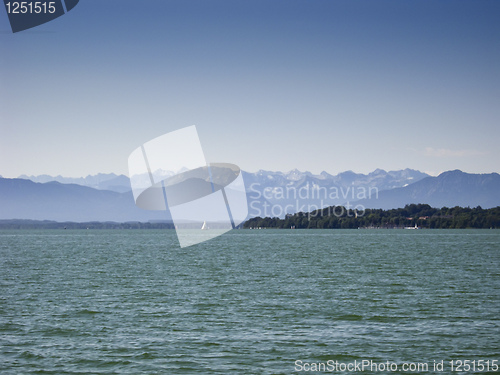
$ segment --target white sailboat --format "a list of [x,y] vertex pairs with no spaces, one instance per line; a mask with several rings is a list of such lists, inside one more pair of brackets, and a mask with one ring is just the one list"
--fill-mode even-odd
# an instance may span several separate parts
[[417,226],[416,222],[414,227],[408,226],[409,227],[404,227],[404,229],[408,229],[412,230],[421,229]]
[[208,228],[206,221],[204,221],[203,226],[202,224],[201,230],[207,230]]

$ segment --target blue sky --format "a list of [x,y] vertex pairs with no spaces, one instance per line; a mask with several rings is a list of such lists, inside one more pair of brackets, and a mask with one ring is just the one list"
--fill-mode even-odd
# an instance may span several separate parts
[[79,176],[104,172],[127,173],[127,157],[141,144],[165,133],[196,124],[207,161],[235,163],[247,171],[297,169],[334,173],[349,170],[366,173],[378,168],[391,170],[409,167],[434,174],[456,168],[475,173],[499,172],[500,105],[500,1],[404,1],[266,0],[258,1],[222,0],[177,1],[155,0],[83,0],[70,13],[39,27],[12,35],[5,10],[0,13],[0,175],[13,178],[21,174]]

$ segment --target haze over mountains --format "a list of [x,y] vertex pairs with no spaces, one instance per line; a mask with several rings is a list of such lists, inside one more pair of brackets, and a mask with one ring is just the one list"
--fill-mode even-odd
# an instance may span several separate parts
[[24,179],[39,183],[56,182],[64,184],[75,184],[101,190],[109,190],[119,192],[125,192],[131,190],[129,178],[124,175],[117,175],[113,173],[107,174],[98,173],[100,174],[91,176],[76,178],[64,177],[59,175],[54,177],[55,176],[46,175],[32,176],[22,175],[17,178]]
[[135,221],[165,220],[170,218],[165,212],[153,211],[145,211],[136,207],[131,192],[122,193],[106,190],[100,190],[75,184],[63,184],[58,182],[36,183],[32,181],[23,179],[6,179],[0,178],[0,219],[25,219],[84,222],[89,221],[115,221],[120,222]]
[[[260,216],[280,216],[299,211],[310,211],[320,207],[348,204],[352,207],[359,205],[369,208],[399,208],[411,203],[426,203],[436,207],[467,206],[474,207],[479,205],[485,208],[500,206],[500,177],[499,173],[483,174],[468,174],[458,170],[445,172],[436,177],[414,170],[386,171],[378,169],[368,174],[359,174],[349,171],[334,175],[323,172],[319,175],[293,170],[287,173],[266,171],[261,170],[255,173],[243,172],[249,203],[249,217]],[[27,219],[83,222],[88,221],[137,221],[170,220],[167,212],[141,210],[135,206],[128,177],[123,175],[100,174],[82,178],[67,178],[60,176],[21,176],[17,179],[0,178],[0,219]]]
[[[286,186],[293,186],[298,188],[308,183],[320,186],[325,186],[336,185],[345,187],[353,185],[375,186],[380,190],[390,189],[404,186],[410,183],[415,182],[430,175],[415,170],[409,169],[387,172],[381,169],[378,169],[368,174],[358,174],[351,171],[342,172],[337,175],[332,175],[325,172],[315,175],[310,172],[301,172],[295,169],[286,173],[261,170],[255,173],[242,172],[245,182],[248,186],[254,183],[260,184],[263,189],[267,187]],[[127,176],[110,173],[77,178],[44,175],[34,176],[22,175],[17,178],[24,179],[39,183],[56,182],[64,184],[75,184],[101,190],[109,190],[119,192],[131,191],[130,181]],[[163,171],[162,175],[169,176],[173,172]]]

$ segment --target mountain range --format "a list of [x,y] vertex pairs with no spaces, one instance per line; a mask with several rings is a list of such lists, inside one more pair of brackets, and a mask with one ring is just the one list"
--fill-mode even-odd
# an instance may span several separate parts
[[[249,217],[260,216],[276,216],[283,217],[288,213],[312,211],[317,208],[335,205],[346,205],[388,209],[402,207],[411,203],[426,203],[436,207],[467,206],[474,207],[479,205],[485,208],[500,206],[500,177],[499,173],[483,174],[468,174],[458,170],[445,172],[436,177],[411,169],[388,172],[378,169],[368,174],[359,174],[349,171],[334,175],[323,172],[318,175],[294,170],[287,173],[261,170],[255,173],[242,172],[249,202]],[[141,210],[135,206],[128,177],[123,175],[99,174],[82,178],[67,178],[60,176],[22,176],[16,179],[0,178],[0,219],[25,219],[86,222],[90,221],[146,221],[171,220],[167,212]]]
[[[319,175],[315,175],[310,172],[302,172],[295,169],[286,173],[261,170],[255,173],[251,173],[242,171],[245,184],[249,186],[254,183],[259,183],[262,190],[266,188],[280,186],[293,186],[297,189],[308,183],[320,186],[326,186],[335,185],[345,187],[353,185],[357,185],[376,186],[379,190],[383,190],[395,188],[403,186],[429,176],[416,170],[408,169],[397,171],[391,171],[387,172],[379,168],[370,174],[358,174],[351,171],[342,172],[337,175],[332,175],[323,171]],[[96,175],[90,175],[86,177],[73,178],[69,177],[44,175],[34,176],[22,175],[17,178],[24,179],[39,183],[56,182],[64,184],[75,184],[101,190],[109,190],[122,193],[131,190],[130,179],[124,175],[117,175],[113,173],[105,174],[100,173]],[[162,171],[161,174],[168,177],[174,173],[167,171]],[[149,176],[145,176],[147,181],[149,181]],[[160,172],[155,172],[155,174],[160,174]]]

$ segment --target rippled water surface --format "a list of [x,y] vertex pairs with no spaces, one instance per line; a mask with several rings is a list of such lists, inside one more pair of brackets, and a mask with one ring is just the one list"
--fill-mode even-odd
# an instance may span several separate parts
[[174,231],[134,230],[37,230],[0,231],[0,374],[294,374],[297,359],[308,363],[335,361],[347,363],[357,360],[390,361],[395,363],[461,360],[500,360],[500,231],[492,230],[349,230],[237,230],[208,242],[184,249],[178,248]]

